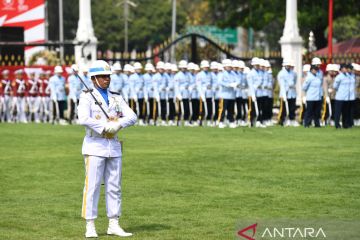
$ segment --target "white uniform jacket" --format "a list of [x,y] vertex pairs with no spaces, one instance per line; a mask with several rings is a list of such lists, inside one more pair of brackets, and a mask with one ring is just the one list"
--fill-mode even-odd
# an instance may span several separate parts
[[[121,146],[116,133],[113,137],[103,133],[105,127],[109,120],[106,117],[91,95],[89,91],[84,91],[80,96],[78,111],[79,123],[86,127],[86,135],[83,142],[82,151],[82,155],[89,155],[105,157],[119,157],[122,155]],[[95,97],[109,116],[112,121],[119,121],[122,127],[123,128],[134,125],[137,119],[136,115],[120,95],[120,94],[108,91],[109,106],[107,104],[97,89],[93,89],[92,92]]]

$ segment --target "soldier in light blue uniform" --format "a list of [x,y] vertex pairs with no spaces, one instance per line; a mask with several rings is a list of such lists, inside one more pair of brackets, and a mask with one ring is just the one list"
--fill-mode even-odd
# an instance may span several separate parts
[[[317,70],[316,75],[323,83],[324,77],[324,73],[320,68],[322,64],[321,59],[317,57],[314,57],[311,62],[311,65],[313,65],[317,67]],[[321,89],[321,95],[323,99],[323,100],[326,104],[326,95],[324,98],[324,91],[325,90]],[[322,110],[325,111],[326,111],[326,106],[325,104],[325,109]]]
[[166,69],[165,76],[166,80],[167,78],[167,90],[166,88],[167,94],[167,103],[168,121],[168,125],[170,126],[174,126],[176,125],[174,121],[175,119],[175,105],[174,98],[175,94],[174,85],[174,75],[175,75],[177,71],[177,67],[175,64],[174,66],[170,63],[166,63],[165,66],[165,71]]
[[187,68],[187,63],[185,60],[181,60],[179,63],[178,67],[180,71],[174,76],[174,84],[176,100],[176,108],[178,111],[178,123],[176,124],[180,125],[181,116],[181,114],[184,120],[184,126],[188,126],[190,125],[189,120],[190,114],[189,95],[190,97],[189,90],[189,83],[190,85],[189,79],[186,72]]
[[146,104],[146,112],[145,116],[146,114],[148,118],[149,119],[145,122],[151,125],[155,124],[156,116],[156,112],[153,110],[156,110],[156,107],[154,109],[154,103],[155,105],[156,106],[156,99],[157,91],[157,87],[152,79],[153,77],[153,73],[152,73],[155,69],[153,65],[151,63],[147,63],[145,66],[145,71],[147,72],[143,75],[144,83],[144,100]]
[[[293,64],[292,61],[285,59],[283,63],[283,69],[279,72],[277,77],[280,88],[280,92],[279,95],[281,103],[280,104],[280,110],[279,114],[278,119],[280,125],[284,125],[285,117],[288,114],[290,121],[285,124],[289,125],[291,124],[297,126],[295,119],[296,101],[296,76],[294,72],[291,68]],[[288,113],[286,105],[288,105]]]
[[266,110],[265,111],[266,99],[265,82],[265,78],[266,78],[264,69],[265,65],[265,60],[260,58],[259,63],[259,67],[257,70],[257,76],[254,80],[253,85],[254,83],[254,86],[256,98],[258,105],[258,114],[257,125],[259,126],[263,125],[264,127],[264,117]]
[[130,83],[129,78],[133,71],[134,71],[132,66],[129,64],[125,64],[123,71],[124,73],[122,74],[123,84],[122,91],[122,95],[124,99],[130,106],[133,110],[134,106],[131,106],[131,104],[129,104],[129,100],[131,92],[131,87]]
[[249,95],[249,84],[248,86],[247,76],[250,72],[250,68],[245,66],[245,62],[244,65],[244,76],[240,86],[241,90],[242,99],[241,100],[241,109],[243,110],[243,114],[244,113],[240,122],[240,126],[248,126],[249,110],[249,102],[252,100],[248,98],[250,97],[251,98],[251,95]]
[[245,100],[243,97],[243,88],[246,83],[244,78],[245,78],[244,72],[245,65],[243,61],[234,60],[233,63],[234,72],[236,76],[237,84],[238,84],[235,90],[235,97],[237,113],[236,117],[237,125],[242,126],[244,125],[244,123],[246,111],[245,105],[247,100],[245,96]]
[[303,90],[306,94],[306,102],[307,106],[305,114],[304,123],[304,127],[308,127],[312,124],[311,123],[313,119],[316,127],[320,127],[320,118],[322,102],[322,83],[321,79],[319,79],[316,73],[318,69],[316,65],[312,65],[310,69],[310,71],[307,75],[302,87]]
[[112,66],[112,70],[113,74],[110,76],[111,80],[110,85],[109,87],[110,91],[114,92],[121,93],[121,91],[123,87],[123,81],[121,73],[121,66],[119,62],[117,62]]
[[[355,79],[353,79],[349,73],[349,66],[346,64],[340,64],[340,74],[337,75],[334,82],[333,87],[336,91],[335,100],[335,114],[334,118],[335,122],[335,128],[348,128],[352,127],[351,118],[351,107],[350,103],[355,97]],[[342,117],[342,127],[340,124],[340,117]]]
[[262,97],[263,93],[262,92],[262,87],[263,75],[260,69],[260,64],[261,60],[260,59],[256,57],[252,59],[251,64],[253,67],[249,73],[247,75],[248,92],[249,98],[248,108],[249,106],[248,114],[248,124],[251,126],[261,127],[265,127],[266,126],[260,123],[262,122],[257,122],[257,118],[259,117],[259,106],[258,97]]
[[217,125],[216,124],[218,120],[218,116],[219,110],[218,112],[219,106],[219,93],[218,76],[222,67],[223,66],[219,63],[214,61],[212,63],[211,61],[210,67],[211,73],[210,71],[211,81],[211,85],[213,96],[212,95],[213,101],[212,99],[213,103],[212,102],[213,110],[212,108],[213,113],[212,124],[208,125],[213,127]]
[[128,79],[128,89],[129,105],[132,110],[138,115],[139,112],[138,107],[139,109],[137,95],[135,88],[135,77],[134,79],[135,70],[133,66],[131,65],[130,64]]
[[267,60],[265,61],[264,78],[264,90],[266,98],[265,100],[264,107],[264,117],[265,125],[268,126],[272,126],[272,119],[273,113],[272,115],[273,103],[273,94],[274,80],[272,74],[271,66],[269,61]]
[[167,99],[167,91],[166,93],[167,85],[167,80],[164,73],[165,71],[165,66],[164,62],[160,61],[161,62],[158,62],[156,67],[158,72],[153,76],[153,81],[155,81],[157,85],[157,90],[159,94],[160,102],[160,109],[161,121],[160,125],[165,126],[167,125],[166,121],[167,109],[167,103],[166,105]]
[[[92,83],[91,79],[88,74],[88,68],[86,66],[82,66],[80,70],[81,70],[81,71],[80,75],[83,80],[85,83],[89,88],[89,89],[93,89],[94,88],[93,81]],[[82,92],[84,90],[87,90],[85,86],[81,83],[82,88]]]
[[[74,120],[76,123],[76,118],[75,113],[77,113],[77,106],[79,102],[79,98],[81,93],[83,83],[82,85],[81,81],[74,75],[76,74],[72,74],[68,77],[69,93],[68,97],[69,107],[69,122],[71,125]],[[73,64],[71,67],[73,71],[77,74],[79,73],[77,65]]]
[[130,82],[133,82],[135,94],[137,99],[136,104],[136,109],[138,116],[139,121],[139,125],[142,126],[145,124],[145,120],[146,114],[145,115],[146,109],[146,104],[144,100],[144,80],[141,74],[142,68],[142,67],[141,63],[135,61],[134,65],[135,73],[130,76]]
[[67,123],[64,118],[64,114],[66,99],[65,82],[66,82],[64,77],[62,76],[63,70],[61,66],[56,66],[54,70],[55,75],[50,78],[49,81],[49,85],[51,93],[50,97],[53,102],[53,124],[55,119],[62,125],[66,125]]
[[[211,120],[212,122],[213,112],[213,101],[212,80],[212,75],[209,71],[210,65],[208,61],[207,60],[203,60],[200,64],[202,71],[197,74],[196,76],[196,80],[198,91],[200,94],[200,107],[202,111],[201,118],[202,121],[206,113],[206,121],[207,121],[204,125],[210,126],[212,125]],[[206,109],[205,107],[206,104]]]
[[191,126],[199,126],[199,121],[198,123],[199,117],[200,96],[196,83],[196,69],[199,67],[195,64],[190,62],[188,65],[188,69],[189,87],[191,106],[190,105],[191,119]]
[[225,110],[227,113],[227,119],[229,122],[229,128],[235,128],[236,124],[234,121],[234,114],[235,94],[235,90],[238,84],[232,73],[232,63],[230,59],[225,59],[222,63],[224,67],[224,70],[220,76],[219,75],[218,83],[220,87],[220,92],[219,97],[220,95],[219,106],[219,116],[220,120],[219,124],[219,128],[223,128],[226,127],[225,120]]

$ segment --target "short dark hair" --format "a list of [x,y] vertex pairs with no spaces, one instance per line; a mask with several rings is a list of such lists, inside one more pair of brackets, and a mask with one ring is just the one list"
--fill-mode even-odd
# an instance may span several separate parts
[[348,68],[348,64],[342,63],[344,64],[340,64],[340,69],[344,68]]
[[317,65],[311,65],[310,67],[310,71],[314,70],[318,70],[318,69]]

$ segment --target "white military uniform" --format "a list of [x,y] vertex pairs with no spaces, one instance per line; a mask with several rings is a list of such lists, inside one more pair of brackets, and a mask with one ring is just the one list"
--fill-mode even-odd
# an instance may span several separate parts
[[[117,134],[113,135],[103,133],[105,127],[109,121],[88,91],[84,91],[80,96],[78,110],[79,124],[86,126],[86,135],[83,142],[82,153],[84,155],[86,172],[85,184],[83,194],[82,217],[88,220],[97,218],[97,209],[100,192],[101,182],[104,178],[106,201],[107,216],[110,218],[119,217],[121,213],[121,173],[122,153],[121,144],[118,139]],[[137,119],[136,115],[129,107],[122,97],[118,94],[113,93],[107,90],[109,105],[106,102],[98,90],[94,87],[93,94],[113,121],[119,121],[122,128],[134,125]]]

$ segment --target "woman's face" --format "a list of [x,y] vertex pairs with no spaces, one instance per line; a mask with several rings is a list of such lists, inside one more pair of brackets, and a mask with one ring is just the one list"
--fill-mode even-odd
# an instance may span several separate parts
[[97,75],[92,77],[93,79],[94,84],[95,84],[99,87],[103,89],[107,89],[109,87],[110,81],[110,75]]

